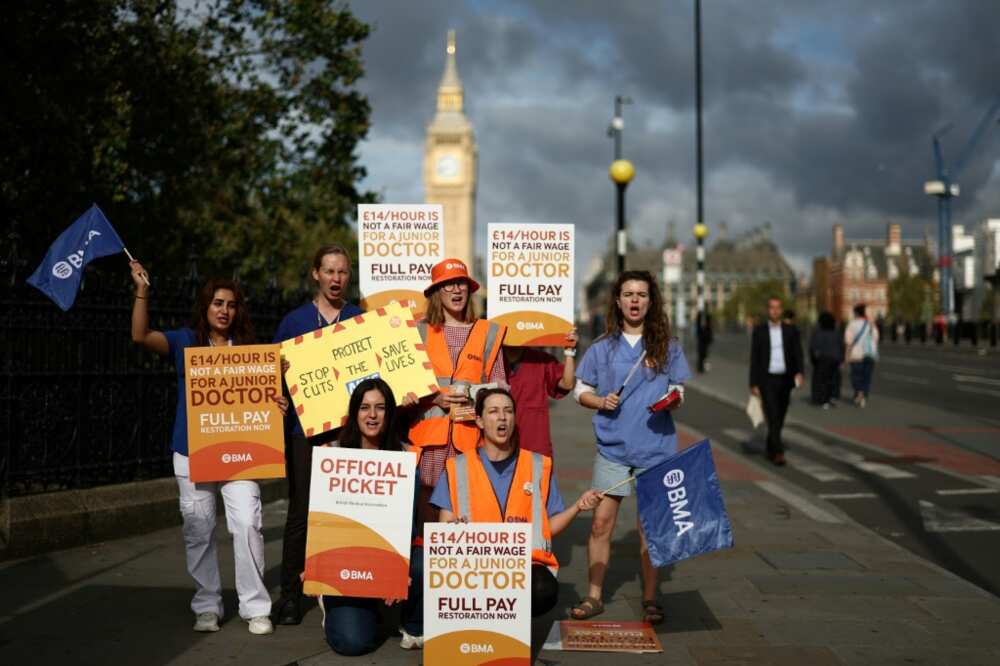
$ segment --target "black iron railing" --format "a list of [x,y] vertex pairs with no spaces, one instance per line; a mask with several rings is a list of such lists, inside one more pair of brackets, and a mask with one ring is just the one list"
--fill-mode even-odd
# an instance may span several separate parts
[[[0,361],[3,378],[0,389],[0,495],[9,496],[154,478],[172,474],[170,439],[177,394],[176,374],[169,361],[136,347],[130,340],[130,321],[133,298],[132,286],[124,260],[103,259],[98,269],[88,267],[75,306],[65,313],[24,280],[34,268],[18,255],[16,234],[12,233],[0,241]],[[185,275],[176,277],[155,276],[150,301],[151,326],[162,331],[188,325],[196,291],[202,281],[193,257]],[[273,285],[244,285],[259,340],[269,342],[282,316],[305,298],[283,299]]]

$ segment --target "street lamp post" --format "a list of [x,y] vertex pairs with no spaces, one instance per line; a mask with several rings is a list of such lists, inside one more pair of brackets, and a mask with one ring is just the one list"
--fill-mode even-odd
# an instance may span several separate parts
[[704,223],[703,170],[702,125],[702,73],[701,50],[701,15],[700,0],[695,0],[694,15],[696,107],[696,171],[697,193],[697,214],[696,223],[693,230],[697,241],[697,272],[696,276],[697,284],[697,321],[704,316],[705,301],[704,292],[704,239],[709,233],[708,227]]
[[627,239],[625,227],[625,192],[628,185],[633,178],[635,171],[631,162],[624,159],[615,159],[609,169],[609,176],[616,186],[617,194],[617,232],[616,236],[617,250],[617,265],[619,274],[625,270],[625,256],[627,249]]
[[608,135],[614,138],[614,160],[609,170],[609,174],[612,180],[616,185],[617,194],[616,205],[616,231],[617,265],[619,274],[624,271],[627,246],[627,238],[625,228],[625,189],[634,176],[634,166],[627,160],[623,159],[622,152],[624,122],[622,114],[623,106],[632,103],[631,98],[617,94],[614,101],[614,115],[608,130]]

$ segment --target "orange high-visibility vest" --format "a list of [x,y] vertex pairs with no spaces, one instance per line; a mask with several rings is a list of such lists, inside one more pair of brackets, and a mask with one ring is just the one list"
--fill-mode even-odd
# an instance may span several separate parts
[[505,507],[500,506],[477,449],[448,460],[446,464],[452,510],[458,520],[472,523],[479,522],[526,522],[532,524],[532,561],[546,566],[555,574],[558,569],[558,562],[552,551],[550,526],[547,510],[552,468],[552,459],[544,455],[519,448],[513,476]]
[[[439,385],[443,389],[458,381],[474,384],[486,383],[499,354],[507,328],[484,320],[477,320],[473,327],[465,344],[459,355],[457,367],[453,367],[442,326],[430,326],[422,321],[418,326]],[[419,419],[410,427],[409,436],[411,445],[420,451],[425,446],[447,445],[450,439],[459,452],[474,450],[479,438],[479,432],[475,422],[452,422],[447,412],[433,404],[419,415]]]

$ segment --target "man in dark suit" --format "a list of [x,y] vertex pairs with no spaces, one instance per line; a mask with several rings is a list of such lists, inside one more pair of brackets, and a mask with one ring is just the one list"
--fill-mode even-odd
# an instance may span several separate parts
[[788,408],[791,390],[803,383],[803,358],[800,334],[796,326],[782,323],[783,305],[779,298],[771,298],[768,302],[768,321],[755,327],[752,334],[750,368],[750,391],[761,398],[768,429],[767,442],[767,457],[777,466],[785,465],[784,449],[781,439],[781,431]]

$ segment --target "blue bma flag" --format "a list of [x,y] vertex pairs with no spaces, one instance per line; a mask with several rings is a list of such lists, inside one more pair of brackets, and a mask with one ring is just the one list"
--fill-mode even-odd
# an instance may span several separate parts
[[731,527],[724,503],[708,440],[703,440],[637,476],[637,497],[640,521],[645,534],[653,567],[662,567],[677,561],[715,550],[732,547],[733,539]]
[[42,262],[27,281],[51,298],[64,312],[73,305],[79,289],[83,268],[94,259],[124,251],[124,245],[117,233],[98,206],[94,204],[54,241]]

